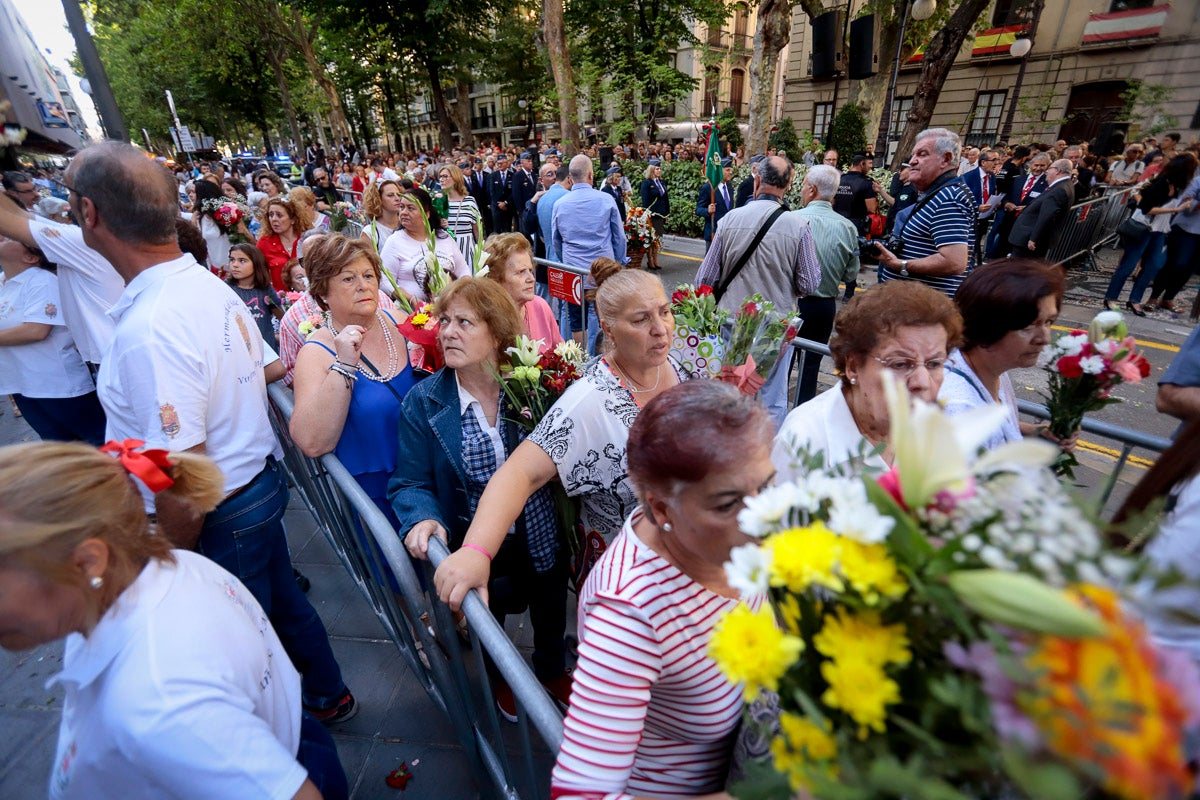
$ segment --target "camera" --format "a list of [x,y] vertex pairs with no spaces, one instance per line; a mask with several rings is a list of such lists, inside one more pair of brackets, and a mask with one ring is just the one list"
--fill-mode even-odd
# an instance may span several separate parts
[[903,251],[903,240],[896,236],[890,236],[880,239],[869,239],[862,237],[858,237],[860,260],[875,263],[880,255],[879,246],[881,245],[898,257],[902,257]]

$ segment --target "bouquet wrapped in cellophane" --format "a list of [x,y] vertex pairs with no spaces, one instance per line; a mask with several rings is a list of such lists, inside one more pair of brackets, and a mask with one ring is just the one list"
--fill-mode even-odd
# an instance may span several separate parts
[[784,347],[789,347],[803,322],[798,315],[777,311],[772,303],[756,293],[745,300],[734,318],[721,372],[721,379],[732,383],[747,394],[755,394],[769,377],[779,360]]
[[903,386],[885,378],[895,459],[892,470],[877,479],[845,470],[821,471],[816,453],[800,459],[800,478],[750,498],[738,518],[742,531],[759,541],[734,549],[725,571],[744,597],[764,593],[770,601],[756,613],[743,603],[718,624],[708,649],[730,681],[743,683],[747,699],[778,700],[777,724],[767,727],[768,753],[731,792],[741,798],[919,798],[923,800],[1125,798],[1187,798],[1195,783],[1183,742],[1200,718],[1200,679],[1190,657],[1156,646],[1114,589],[1145,565],[1106,550],[1097,529],[1047,470],[1057,448],[1037,439],[1011,444],[971,459],[1007,412],[994,405],[951,420],[936,407],[910,400]]
[[675,319],[675,326],[670,354],[687,372],[712,378],[720,375],[725,354],[726,341],[722,331],[728,320],[728,313],[718,307],[711,286],[694,287],[690,284],[679,284],[671,297],[672,309]]

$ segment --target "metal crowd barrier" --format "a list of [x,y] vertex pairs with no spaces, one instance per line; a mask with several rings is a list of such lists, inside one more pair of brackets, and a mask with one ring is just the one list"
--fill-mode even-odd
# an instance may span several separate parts
[[[562,740],[562,716],[523,658],[476,592],[471,591],[462,604],[473,646],[463,645],[449,607],[425,593],[416,569],[423,570],[424,585],[432,587],[432,571],[449,553],[442,541],[430,540],[431,563],[411,559],[388,520],[332,453],[316,459],[305,457],[289,436],[288,423],[293,411],[292,392],[276,383],[269,386],[273,425],[284,451],[284,465],[297,492],[370,605],[399,652],[432,701],[448,716],[482,796],[511,799],[548,797],[549,769],[535,763],[530,728],[538,735],[552,758]],[[505,735],[485,671],[484,651],[512,689],[519,710],[514,736]],[[388,588],[381,565],[389,566],[401,591],[396,595]]]
[[1134,191],[1133,186],[1078,203],[1071,207],[1061,225],[1059,235],[1047,254],[1046,259],[1057,265],[1080,259],[1091,267],[1091,256],[1096,250],[1115,240],[1117,236],[1116,229],[1128,214],[1126,204]]
[[337,189],[338,193],[342,200],[351,203],[357,207],[361,207],[364,193],[351,190],[341,189]]
[[[1129,463],[1135,447],[1152,454],[1159,454],[1172,444],[1170,440],[1106,422],[1085,417],[1081,427],[1083,432],[1117,442],[1120,448],[1115,457],[1115,467],[1108,476],[1100,495],[1097,507],[1102,509],[1107,503],[1117,484],[1120,474]],[[798,351],[816,353],[824,357],[832,355],[828,345],[796,337],[791,345]],[[1020,413],[1035,419],[1049,419],[1049,411],[1044,405],[1018,399],[1018,409]],[[799,404],[798,390],[793,402],[793,407]]]
[[[559,282],[559,286],[563,288],[559,294],[554,294],[554,288],[551,289],[552,296],[570,304],[580,306],[581,310],[582,328],[584,332],[584,341],[587,342],[588,318],[588,304],[584,301],[585,293],[583,286],[583,281],[590,273],[590,269],[577,267],[560,262],[534,257],[535,264],[546,267],[548,271],[559,270],[566,276],[579,276],[579,299],[566,296],[570,287],[565,285],[565,280]],[[554,281],[550,280],[547,285],[554,286]],[[569,334],[564,334],[564,338],[569,338]],[[549,274],[549,278],[553,279],[553,274]]]

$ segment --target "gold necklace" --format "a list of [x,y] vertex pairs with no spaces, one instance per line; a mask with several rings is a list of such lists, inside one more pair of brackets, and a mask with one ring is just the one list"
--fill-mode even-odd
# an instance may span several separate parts
[[637,383],[626,370],[620,367],[614,356],[612,359],[613,366],[617,369],[621,376],[624,376],[629,383],[629,391],[636,393],[649,393],[655,391],[659,386],[661,382],[661,373],[662,363],[657,367],[656,374],[656,381],[652,387],[640,389],[634,387]]

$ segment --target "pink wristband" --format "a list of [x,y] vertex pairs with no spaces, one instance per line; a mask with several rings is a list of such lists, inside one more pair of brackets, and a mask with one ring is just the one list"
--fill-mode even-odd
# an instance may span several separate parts
[[470,549],[475,550],[485,555],[489,561],[493,560],[493,555],[486,549],[478,545],[470,543],[465,543],[462,547],[465,549]]

